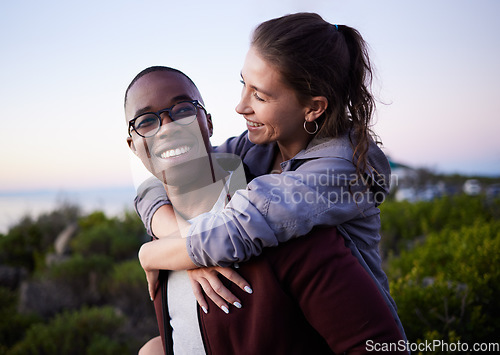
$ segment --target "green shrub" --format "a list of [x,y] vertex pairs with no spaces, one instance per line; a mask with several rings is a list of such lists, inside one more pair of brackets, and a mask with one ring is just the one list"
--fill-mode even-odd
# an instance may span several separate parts
[[0,240],[0,261],[1,263],[19,267],[23,267],[30,271],[35,269],[35,253],[41,251],[42,247],[41,242],[43,238],[41,229],[31,217],[24,217],[19,224],[10,229],[7,235]]
[[79,208],[71,205],[63,204],[52,212],[42,214],[35,219],[28,215],[24,217],[14,226],[9,230],[7,234],[0,239],[0,263],[23,267],[32,272],[41,262],[47,252],[53,249],[54,242],[61,231],[68,225],[72,223],[77,219],[79,212]]
[[146,284],[146,279],[144,271],[141,266],[138,259],[132,259],[115,265],[113,268],[113,271],[111,275],[111,280],[110,284],[116,288],[124,287],[143,288]]
[[113,266],[113,262],[112,259],[104,255],[92,255],[85,257],[79,254],[75,254],[65,261],[55,264],[47,270],[47,271],[43,276],[67,282],[70,282],[75,279],[87,277],[90,273],[94,272],[103,275],[109,274],[109,273]]
[[148,318],[155,320],[154,307],[150,300],[147,290],[147,283],[144,271],[137,259],[133,259],[115,265],[107,283],[106,296],[107,300],[127,315],[130,320],[135,323],[144,323]]
[[22,339],[27,328],[36,323],[41,321],[41,319],[35,315],[28,314],[21,314],[17,313],[17,295],[15,292],[3,287],[0,287],[0,354],[5,353],[8,347],[10,347],[17,342]]
[[108,218],[101,212],[95,212],[79,220],[80,231],[71,243],[74,252],[87,256],[95,254],[100,254],[107,255],[116,260],[123,260],[137,256],[137,252],[143,240],[144,228],[138,217],[127,212],[122,219],[116,218]]
[[[0,288],[0,354],[117,354],[136,353],[139,346],[152,336],[157,328],[152,304],[149,299],[145,276],[136,256],[141,244],[147,240],[143,225],[135,213],[127,212],[121,217],[109,218],[101,211],[78,218],[78,231],[71,241],[70,255],[55,257],[50,264],[45,265],[47,252],[52,251],[55,239],[68,224],[76,221],[76,212],[62,210],[43,215],[37,219],[27,217],[0,238],[0,264],[24,267],[28,272],[27,281],[36,285],[39,292],[50,290],[55,306],[77,309],[84,305],[108,305],[104,308],[85,308],[80,311],[59,313],[47,324],[42,324],[41,309],[30,307],[29,302],[38,302],[24,299],[24,309],[35,309],[41,314],[37,316],[20,314],[17,310],[18,292]],[[117,332],[118,326],[126,321],[126,326]],[[43,317],[51,317],[51,313],[44,312]],[[58,297],[63,297],[66,302],[58,301]]]
[[58,315],[47,324],[36,324],[29,328],[24,339],[13,347],[7,354],[12,355],[26,355],[33,354],[42,355],[71,354],[75,355],[106,354],[127,354],[127,348],[125,343],[119,340],[119,327],[124,323],[124,318],[116,313],[110,306],[100,308],[86,308],[73,312],[65,312]]
[[390,261],[388,275],[391,280],[391,291],[399,309],[399,313],[410,340],[427,339],[431,336],[449,340],[453,338],[472,343],[494,339],[495,331],[500,329],[500,319],[494,315],[500,314],[500,305],[497,301],[500,293],[500,221],[485,222],[479,217],[476,222],[456,229],[445,228],[439,232],[429,234],[423,242],[409,251],[403,251],[400,256]]
[[80,231],[76,237],[72,240],[71,245],[74,252],[86,256],[97,254],[106,255],[111,255],[111,246],[112,240],[117,232],[116,227],[110,222],[94,225],[90,228]]
[[65,261],[55,264],[46,270],[44,274],[37,275],[40,278],[47,278],[69,286],[78,294],[82,296],[86,295],[90,292],[93,296],[91,297],[96,303],[99,299],[103,299],[105,295],[103,294],[108,286],[109,276],[113,268],[113,261],[110,257],[103,255],[92,255],[85,257],[79,254],[75,254]]
[[486,201],[483,196],[470,196],[462,194],[453,196],[446,196],[430,201],[421,201],[414,203],[403,201],[399,202],[392,200],[385,201],[380,207],[381,213],[381,248],[384,254],[392,253],[397,255],[402,250],[411,249],[415,241],[432,232],[438,232],[446,228],[451,229],[459,228],[464,225],[470,225],[480,220],[487,222],[497,219],[500,214],[500,201]]
[[94,211],[88,215],[81,217],[78,222],[79,225],[82,230],[86,230],[91,228],[97,225],[108,223],[110,220],[105,214],[103,211]]

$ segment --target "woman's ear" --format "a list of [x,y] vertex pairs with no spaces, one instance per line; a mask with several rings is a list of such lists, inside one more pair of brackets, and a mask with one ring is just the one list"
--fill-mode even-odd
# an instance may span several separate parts
[[326,97],[322,96],[316,96],[311,99],[308,106],[308,111],[307,109],[305,120],[309,122],[311,122],[315,120],[321,116],[324,113],[328,106],[328,101]]

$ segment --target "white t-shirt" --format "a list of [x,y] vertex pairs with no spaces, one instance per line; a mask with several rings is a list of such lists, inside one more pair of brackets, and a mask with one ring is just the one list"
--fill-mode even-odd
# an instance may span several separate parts
[[[170,271],[168,276],[167,291],[167,299],[170,317],[170,321],[173,331],[172,333],[174,354],[179,355],[192,355],[205,354],[202,338],[198,321],[197,310],[197,302],[191,287],[187,271],[182,270],[180,271]],[[222,210],[227,202],[232,171],[221,192],[217,201],[214,205],[210,212],[213,213]]]
[[182,270],[180,271],[170,271],[168,276],[167,293],[167,300],[171,319],[170,321],[173,331],[172,333],[174,354],[179,355],[192,355],[205,354],[203,343],[197,317],[197,302],[193,293],[188,276],[187,271]]

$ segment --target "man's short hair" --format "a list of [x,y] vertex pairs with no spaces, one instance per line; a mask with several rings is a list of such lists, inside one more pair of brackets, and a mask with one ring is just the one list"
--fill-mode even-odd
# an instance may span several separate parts
[[170,72],[174,72],[179,74],[183,76],[189,80],[193,85],[193,86],[197,88],[196,84],[193,82],[191,78],[181,71],[177,69],[169,67],[161,66],[152,66],[143,70],[135,76],[135,77],[131,82],[127,88],[125,93],[124,102],[124,108],[126,105],[127,101],[128,93],[131,88],[135,83],[138,80],[143,76],[149,73],[159,71]]

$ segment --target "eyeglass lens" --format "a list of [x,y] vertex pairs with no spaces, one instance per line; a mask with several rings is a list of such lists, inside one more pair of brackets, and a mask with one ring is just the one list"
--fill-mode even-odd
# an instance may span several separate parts
[[[196,119],[197,109],[194,103],[190,102],[183,102],[175,105],[168,110],[164,110],[163,112],[168,113],[171,120],[180,125],[189,125]],[[157,133],[161,125],[161,118],[157,114],[151,113],[147,113],[136,118],[134,125],[136,132],[143,137],[151,137]]]

